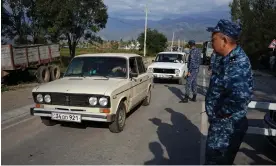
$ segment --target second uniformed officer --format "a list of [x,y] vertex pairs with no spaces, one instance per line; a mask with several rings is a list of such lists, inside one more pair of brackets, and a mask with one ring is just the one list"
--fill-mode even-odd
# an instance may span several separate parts
[[212,32],[212,43],[216,56],[213,67],[209,86],[205,100],[206,106],[205,104],[206,111],[210,125],[208,130],[208,134],[206,143],[205,164],[220,165],[232,165],[244,136],[248,128],[248,123],[246,117],[248,104],[252,98],[253,90],[253,82],[251,66],[249,59],[244,51],[237,43],[238,38],[241,30],[240,26],[233,23],[227,20],[220,20],[215,28],[208,28],[207,31]]
[[196,48],[194,40],[190,40],[188,43],[190,47],[190,52],[188,60],[188,68],[187,81],[185,91],[185,97],[183,100],[183,102],[187,103],[189,99],[190,89],[192,89],[193,95],[192,101],[196,101],[197,91],[197,76],[198,74],[201,61],[201,54],[200,50]]

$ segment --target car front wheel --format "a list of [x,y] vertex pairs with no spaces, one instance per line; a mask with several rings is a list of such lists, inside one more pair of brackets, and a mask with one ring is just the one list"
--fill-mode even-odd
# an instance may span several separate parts
[[109,126],[109,130],[114,133],[118,133],[122,131],[123,131],[124,127],[125,127],[126,115],[126,107],[124,103],[125,102],[120,102],[120,103],[117,110],[116,114],[115,119]]

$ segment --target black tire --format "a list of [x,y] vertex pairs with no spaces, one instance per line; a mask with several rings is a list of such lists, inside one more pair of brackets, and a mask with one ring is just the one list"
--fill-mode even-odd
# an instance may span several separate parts
[[50,81],[50,73],[49,69],[45,66],[41,66],[37,69],[37,73],[36,76],[39,83],[45,83]]
[[57,124],[55,121],[51,120],[51,118],[47,117],[40,117],[42,122],[45,126],[53,126]]
[[[120,103],[117,110],[116,114],[115,119],[109,126],[109,130],[113,133],[119,133],[123,130],[125,126],[126,116],[126,107],[124,103],[125,102],[120,102]],[[124,119],[119,119],[122,118]]]
[[60,74],[61,75],[59,66],[55,65],[51,65],[49,68],[50,72],[50,77],[52,81],[60,78]]
[[142,105],[145,106],[146,106],[150,105],[151,99],[151,88],[149,88],[148,93],[146,97],[143,101]]

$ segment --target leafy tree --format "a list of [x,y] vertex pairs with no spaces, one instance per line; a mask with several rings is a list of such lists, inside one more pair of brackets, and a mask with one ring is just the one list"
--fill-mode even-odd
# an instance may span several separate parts
[[268,46],[271,41],[275,38],[276,34],[276,0],[234,0],[230,4],[232,20],[241,24],[242,28],[242,32],[240,38],[240,43],[249,56],[254,67],[260,54],[268,51]]
[[[155,29],[151,30],[153,29],[148,28],[147,31],[146,49],[149,54],[153,54],[164,51],[166,49],[167,45],[167,39],[165,35],[159,32]],[[144,46],[144,32],[143,32],[138,36],[137,40],[140,44],[140,50],[143,50]]]
[[86,39],[95,40],[100,40],[95,34],[99,31],[105,27],[108,17],[106,4],[104,4],[102,0],[36,0],[37,4],[38,10],[41,14],[43,21],[43,27],[47,29],[51,40],[57,40],[63,33],[67,39],[71,57],[75,57],[75,50],[80,38],[84,36]]
[[[2,14],[2,19],[1,21],[3,29],[0,33],[5,37],[11,39],[15,39],[15,42],[19,44],[25,44],[29,43],[28,36],[30,33],[30,28],[27,22],[25,15],[27,9],[26,7],[28,3],[28,0],[4,0],[1,2],[2,8],[1,6],[2,10],[1,16]],[[4,5],[9,6],[11,10],[11,12],[5,9]]]
[[113,41],[112,39],[111,43],[111,47],[113,50],[117,50],[119,46],[119,45],[118,41]]

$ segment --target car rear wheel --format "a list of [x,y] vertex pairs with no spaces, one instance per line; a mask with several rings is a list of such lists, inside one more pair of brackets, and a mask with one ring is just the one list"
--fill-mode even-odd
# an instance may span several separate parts
[[123,131],[124,127],[125,127],[126,115],[126,107],[124,103],[125,102],[120,102],[119,106],[116,113],[115,119],[109,126],[109,130],[114,133],[118,133],[122,131]]
[[143,102],[143,106],[146,106],[150,105],[151,99],[151,88],[149,88],[147,95]]

